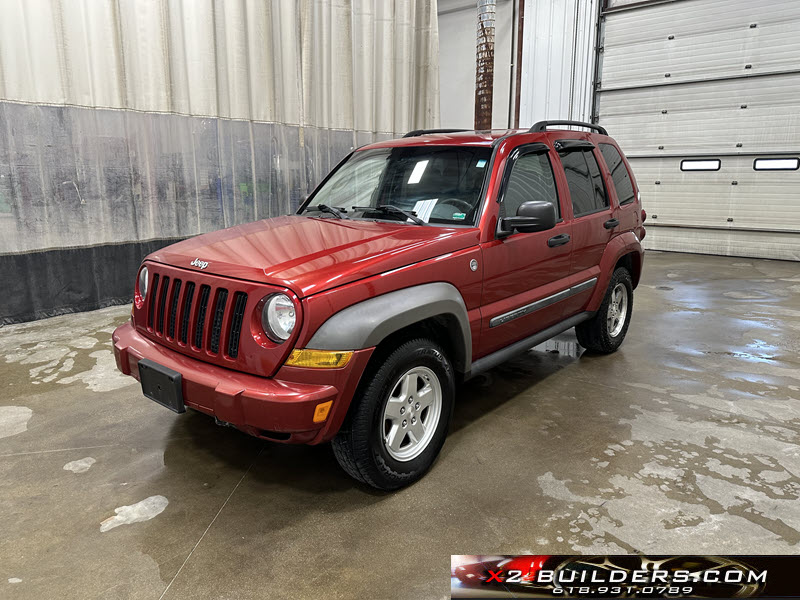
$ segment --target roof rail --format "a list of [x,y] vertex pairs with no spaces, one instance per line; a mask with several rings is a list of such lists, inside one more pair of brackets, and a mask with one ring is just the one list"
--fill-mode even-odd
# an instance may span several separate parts
[[578,126],[595,130],[602,135],[608,135],[607,130],[603,127],[599,125],[586,122],[567,120],[551,120],[549,121],[540,121],[534,124],[529,130],[530,133],[542,132],[546,131],[548,127],[561,125],[574,126]]
[[473,131],[466,129],[420,129],[416,130],[410,131],[403,136],[405,138],[413,137],[430,134],[451,133]]

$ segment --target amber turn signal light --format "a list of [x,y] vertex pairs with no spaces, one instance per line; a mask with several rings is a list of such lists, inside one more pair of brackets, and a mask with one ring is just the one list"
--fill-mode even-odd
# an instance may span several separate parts
[[286,366],[291,366],[311,368],[340,368],[346,366],[353,355],[353,351],[330,351],[307,349],[294,349],[285,363]]
[[332,400],[317,405],[314,412],[313,419],[313,423],[320,423],[326,420],[331,408],[333,402]]

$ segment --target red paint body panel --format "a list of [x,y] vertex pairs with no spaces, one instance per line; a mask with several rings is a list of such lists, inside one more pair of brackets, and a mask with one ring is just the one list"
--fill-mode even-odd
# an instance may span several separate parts
[[[182,374],[185,404],[260,437],[267,431],[288,434],[289,443],[319,443],[331,439],[341,427],[374,347],[356,351],[347,366],[339,369],[312,369],[283,366],[293,348],[306,348],[314,334],[328,318],[345,308],[392,291],[433,282],[446,282],[457,288],[465,303],[472,339],[473,361],[581,312],[598,310],[614,268],[622,256],[630,255],[635,286],[644,259],[640,241],[644,234],[640,201],[620,206],[601,152],[594,151],[609,192],[609,209],[574,220],[567,182],[554,141],[567,138],[617,145],[610,137],[582,132],[557,130],[540,133],[497,131],[428,135],[376,143],[362,149],[428,145],[492,146],[493,152],[475,227],[423,227],[382,221],[333,219],[292,215],[245,224],[179,242],[149,255],[144,261],[151,273],[170,278],[165,298],[169,307],[176,279],[210,287],[212,297],[224,288],[232,299],[235,294],[248,294],[237,356],[229,356],[224,348],[211,353],[211,333],[205,330],[200,348],[150,324],[149,305],[157,299],[155,292],[135,303],[132,322],[117,329],[112,337],[119,370],[138,378],[138,361],[145,357]],[[515,147],[535,142],[545,142],[554,172],[562,219],[553,230],[497,237],[501,181]],[[267,339],[260,324],[260,301],[274,292],[286,293],[294,302],[298,320],[289,340],[278,344]],[[505,323],[490,328],[491,319],[550,296],[597,277],[595,286]],[[324,423],[312,423],[315,405],[332,399],[332,410]],[[187,290],[185,284],[175,295],[176,315],[163,317],[181,322]],[[234,327],[232,313],[226,311],[219,321],[221,340],[226,340]],[[571,236],[571,243],[550,248],[547,240],[563,233]],[[187,301],[189,323],[197,321],[198,305]],[[609,231],[602,225],[613,216],[621,225]],[[208,264],[202,269],[191,264],[196,259]]]
[[473,326],[473,350],[477,341],[480,330],[480,307],[483,281],[481,268],[474,272],[469,268],[470,260],[475,259],[482,265],[481,250],[477,243],[478,230],[470,229],[474,243],[472,247],[432,258],[409,266],[372,277],[303,299],[304,314],[307,315],[297,341],[298,347],[304,347],[322,323],[332,315],[347,307],[367,299],[399,289],[432,282],[443,282],[450,283],[459,289],[470,316],[470,322]]
[[[273,379],[238,372],[205,363],[177,352],[143,336],[129,323],[117,328],[112,337],[118,370],[139,379],[138,361],[145,357],[182,374],[182,390],[186,405],[234,425],[248,433],[262,437],[265,430],[292,434],[287,442],[302,443],[318,443],[331,438],[339,428],[347,410],[360,374],[368,361],[373,349],[358,350],[346,366],[340,369],[303,369],[283,367]],[[314,424],[312,418],[316,404],[333,400],[332,410],[325,423]]]
[[436,227],[411,227],[402,223],[351,221],[291,215],[254,222],[198,236],[169,246],[150,255],[148,260],[195,270],[190,264],[198,256],[209,264],[204,273],[258,282],[290,289],[302,297],[467,247],[474,243],[475,230],[470,228]]
[[[482,245],[484,260],[484,288],[482,312],[483,318],[479,356],[483,356],[528,336],[537,330],[547,328],[563,319],[563,303],[556,303],[520,318],[506,325],[492,328],[488,324],[491,319],[499,315],[554,294],[567,287],[570,273],[571,245],[567,245],[551,248],[547,247],[547,240],[556,235],[570,232],[572,225],[568,222],[557,223],[556,229],[528,234],[517,233],[503,239],[490,241]],[[539,256],[538,260],[531,261],[531,256]]]

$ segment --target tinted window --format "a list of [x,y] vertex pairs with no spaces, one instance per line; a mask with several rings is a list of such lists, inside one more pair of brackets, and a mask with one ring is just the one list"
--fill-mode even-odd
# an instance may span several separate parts
[[630,175],[618,150],[613,145],[607,144],[600,144],[601,153],[612,176],[613,183],[617,193],[620,204],[627,204],[634,201],[635,197],[634,190]]
[[596,211],[608,206],[608,201],[599,168],[596,159],[591,151],[574,151],[561,154],[561,161],[564,168],[572,202],[574,215],[576,217]]
[[500,218],[516,215],[518,207],[524,202],[533,201],[548,201],[553,204],[558,218],[560,218],[560,211],[554,176],[549,159],[546,154],[530,153],[519,157],[514,161],[500,208]]

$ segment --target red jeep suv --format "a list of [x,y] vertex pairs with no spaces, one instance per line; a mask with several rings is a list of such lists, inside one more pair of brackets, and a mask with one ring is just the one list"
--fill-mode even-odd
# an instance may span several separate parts
[[[144,395],[179,413],[187,406],[252,435],[273,441],[314,444],[331,441],[339,463],[352,477],[380,489],[395,489],[419,479],[434,462],[444,442],[453,409],[456,385],[574,326],[580,344],[594,352],[614,352],[626,336],[643,261],[644,217],[636,184],[624,154],[601,126],[553,120],[519,131],[413,131],[401,139],[367,145],[351,153],[325,178],[294,215],[253,222],[178,242],[146,257],[137,276],[131,320],[112,334],[118,369],[140,380]],[[555,125],[581,126],[594,132],[550,129]]]

